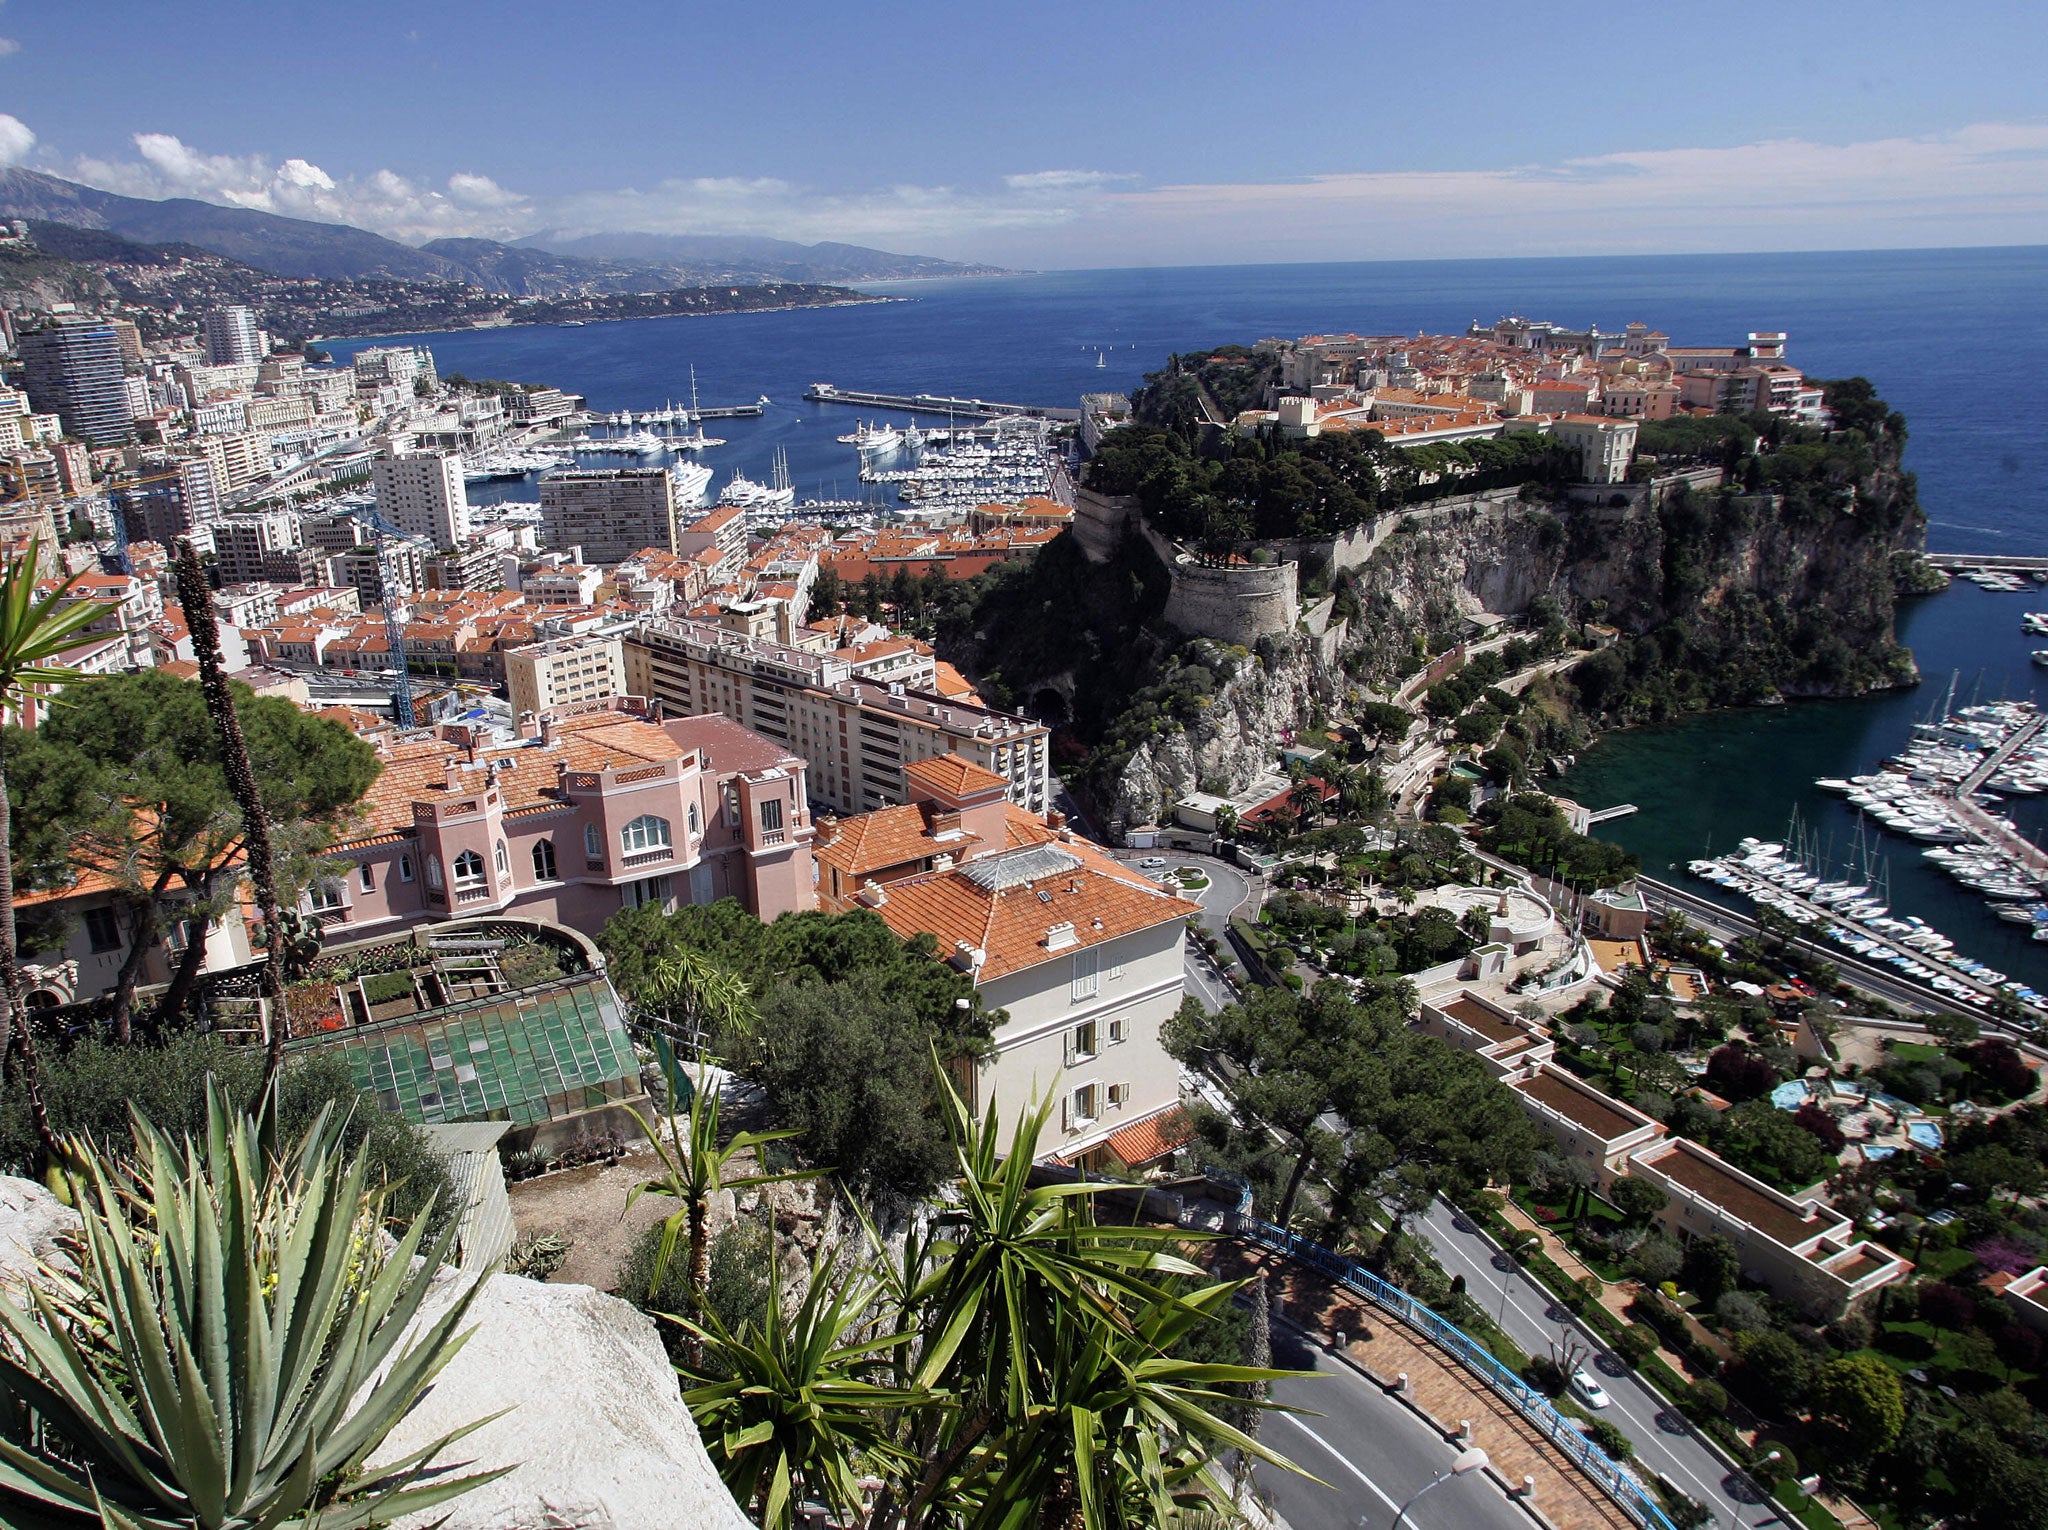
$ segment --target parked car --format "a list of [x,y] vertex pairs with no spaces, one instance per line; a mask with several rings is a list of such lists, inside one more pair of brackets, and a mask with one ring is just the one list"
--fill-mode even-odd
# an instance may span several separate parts
[[1153,869],[1162,868],[1167,864],[1164,857],[1153,856],[1142,859],[1137,863],[1141,869]]
[[1568,1387],[1571,1395],[1584,1406],[1596,1410],[1604,1409],[1610,1405],[1611,1399],[1596,1379],[1583,1369],[1577,1369],[1570,1375]]

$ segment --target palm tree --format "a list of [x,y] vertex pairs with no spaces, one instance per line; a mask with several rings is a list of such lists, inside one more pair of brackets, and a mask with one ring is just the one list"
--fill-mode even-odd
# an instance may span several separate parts
[[792,1315],[784,1317],[780,1300],[770,1297],[760,1326],[735,1334],[709,1310],[685,1326],[715,1362],[715,1375],[688,1365],[680,1368],[695,1383],[683,1395],[726,1486],[766,1530],[788,1530],[806,1496],[818,1495],[830,1503],[841,1522],[852,1522],[861,1511],[861,1476],[871,1471],[896,1471],[920,1465],[897,1441],[893,1420],[898,1413],[933,1400],[923,1388],[888,1385],[889,1357],[915,1337],[910,1331],[867,1333],[865,1326],[883,1285],[865,1276],[842,1279],[832,1254],[822,1248],[814,1258],[806,1296]]
[[687,1234],[688,1277],[691,1317],[701,1319],[710,1280],[709,1219],[711,1205],[721,1191],[814,1178],[824,1171],[804,1170],[729,1176],[726,1167],[742,1153],[756,1153],[765,1144],[799,1135],[795,1130],[739,1133],[721,1147],[719,1140],[719,1090],[707,1068],[696,1079],[688,1107],[687,1135],[679,1125],[671,1092],[666,1136],[637,1112],[630,1112],[661,1160],[661,1177],[640,1183],[629,1194],[627,1207],[648,1192],[680,1201],[681,1205],[663,1222],[661,1239],[650,1280],[647,1297],[653,1298],[663,1282],[679,1241]]
[[[242,817],[245,854],[259,919],[266,932],[281,928],[276,866],[269,812],[263,802],[220,657],[217,622],[210,591],[193,542],[182,540],[176,567],[176,585],[193,646],[206,707],[219,738],[227,784]],[[273,956],[261,969],[270,1011],[264,1025],[266,1052],[258,1106],[261,1119],[272,1120],[289,1024],[283,962]]]
[[647,978],[638,985],[637,999],[689,1036],[700,1052],[711,1034],[735,1039],[751,1034],[756,1018],[748,985],[738,976],[699,952],[679,950],[662,955],[652,964]]
[[[32,690],[76,682],[82,678],[77,670],[54,662],[68,648],[75,646],[80,632],[103,614],[90,602],[64,603],[77,577],[73,574],[44,595],[35,590],[43,545],[36,538],[25,553],[0,571],[0,724],[10,715],[23,716]],[[56,1159],[60,1146],[51,1126],[41,1091],[38,1052],[22,1001],[16,942],[10,810],[5,781],[4,732],[0,732],[0,1003],[0,1062],[9,1063],[18,1055],[29,1109],[46,1162]]]
[[1178,1360],[1173,1352],[1232,1297],[1241,1283],[1188,1285],[1202,1271],[1175,1252],[1189,1235],[1173,1228],[1098,1225],[1089,1215],[1090,1184],[1032,1184],[1032,1152],[1050,1115],[1047,1106],[1026,1111],[1006,1138],[994,1109],[978,1124],[941,1075],[961,1170],[957,1196],[893,1258],[868,1225],[870,1256],[850,1271],[830,1257],[813,1264],[810,1293],[787,1320],[772,1304],[760,1328],[733,1335],[712,1312],[689,1327],[705,1345],[703,1362],[681,1367],[707,1449],[738,1500],[759,1505],[764,1526],[782,1527],[799,1493],[819,1494],[849,1518],[854,1460],[882,1480],[867,1513],[868,1530],[924,1530],[941,1521],[981,1530],[1040,1525],[1106,1530],[1113,1525],[1170,1523],[1183,1509],[1228,1507],[1229,1488],[1203,1475],[1210,1457],[1229,1449],[1293,1470],[1226,1417],[1239,1409],[1277,1406],[1252,1391],[1285,1372]]

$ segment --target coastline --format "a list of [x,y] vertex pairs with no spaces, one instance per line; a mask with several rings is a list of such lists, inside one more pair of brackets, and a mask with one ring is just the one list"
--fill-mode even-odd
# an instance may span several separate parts
[[910,297],[877,294],[850,299],[839,299],[825,302],[793,303],[729,309],[646,314],[601,315],[578,320],[573,324],[563,320],[523,319],[461,325],[427,326],[403,330],[345,334],[321,332],[308,337],[308,343],[394,339],[420,335],[485,333],[521,329],[551,329],[648,320],[693,319],[857,307],[914,302]]

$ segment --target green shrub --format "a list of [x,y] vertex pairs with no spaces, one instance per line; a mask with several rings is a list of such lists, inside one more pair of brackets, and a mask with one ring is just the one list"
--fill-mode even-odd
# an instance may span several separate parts
[[1657,1335],[1650,1329],[1639,1326],[1630,1326],[1622,1329],[1616,1340],[1617,1346],[1632,1365],[1639,1364],[1659,1347]]
[[[179,1034],[162,1045],[116,1046],[94,1042],[43,1056],[42,1085],[52,1124],[60,1134],[87,1134],[102,1142],[128,1141],[131,1105],[172,1137],[202,1133],[206,1122],[206,1080],[216,1077],[232,1105],[246,1106],[261,1079],[262,1055],[258,1048],[233,1045],[218,1036]],[[393,1187],[386,1209],[398,1220],[415,1216],[430,1196],[435,1199],[437,1223],[448,1214],[452,1192],[445,1165],[411,1124],[356,1091],[347,1062],[335,1051],[318,1051],[289,1057],[282,1080],[282,1124],[286,1138],[302,1136],[323,1104],[347,1118],[344,1140],[350,1149],[367,1142],[371,1181]],[[36,1158],[37,1142],[18,1089],[0,1094],[0,1167],[12,1174],[27,1174]]]
[[412,974],[408,971],[370,975],[359,980],[365,999],[372,1007],[414,997],[415,992]]
[[1618,1462],[1630,1460],[1634,1453],[1633,1443],[1616,1425],[1604,1418],[1594,1418],[1590,1422],[1587,1432],[1592,1441],[1611,1459]]

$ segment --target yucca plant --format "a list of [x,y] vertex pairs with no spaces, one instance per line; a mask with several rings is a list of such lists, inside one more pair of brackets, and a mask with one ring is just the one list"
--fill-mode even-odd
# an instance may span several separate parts
[[[628,1208],[644,1194],[657,1194],[682,1203],[665,1219],[647,1293],[651,1300],[659,1289],[680,1242],[686,1235],[691,1316],[701,1315],[710,1280],[709,1223],[711,1204],[721,1191],[818,1178],[822,1171],[796,1170],[729,1176],[727,1166],[742,1153],[752,1152],[758,1162],[760,1147],[798,1135],[793,1129],[740,1133],[720,1143],[720,1102],[718,1085],[707,1068],[696,1077],[685,1122],[678,1119],[671,1096],[664,1133],[636,1111],[628,1110],[660,1160],[660,1176],[633,1187],[627,1199]],[[693,1336],[691,1352],[696,1353],[698,1342]]]
[[926,1389],[888,1385],[888,1353],[912,1341],[909,1333],[867,1332],[881,1287],[862,1273],[836,1270],[834,1254],[823,1250],[813,1261],[806,1295],[793,1314],[784,1317],[779,1300],[770,1299],[762,1322],[734,1333],[708,1308],[700,1322],[679,1321],[703,1342],[708,1369],[681,1368],[688,1388],[683,1395],[723,1480],[738,1502],[751,1507],[764,1530],[787,1530],[806,1498],[822,1499],[846,1520],[858,1514],[862,1500],[861,1477],[874,1470],[897,1473],[918,1463],[894,1441],[896,1414],[935,1401]]
[[430,1208],[415,1219],[388,1253],[379,1252],[382,1192],[367,1187],[364,1155],[343,1156],[340,1122],[324,1112],[305,1136],[273,1160],[264,1155],[257,1124],[211,1090],[204,1139],[176,1142],[137,1115],[132,1156],[124,1160],[85,1140],[66,1143],[69,1189],[83,1222],[76,1270],[52,1268],[21,1304],[0,1296],[0,1521],[15,1530],[361,1530],[446,1501],[500,1474],[427,1465],[483,1419],[385,1467],[364,1463],[462,1345],[475,1284],[400,1348],[452,1246],[453,1227],[423,1249]]

